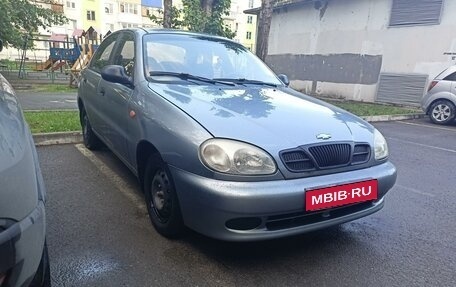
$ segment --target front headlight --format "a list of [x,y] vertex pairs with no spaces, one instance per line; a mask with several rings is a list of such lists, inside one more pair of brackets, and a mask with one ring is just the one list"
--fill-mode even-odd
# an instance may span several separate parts
[[203,163],[209,168],[219,172],[238,175],[267,175],[275,173],[277,169],[274,161],[271,156],[261,149],[252,145],[246,143],[225,139],[209,139],[200,146],[200,157]]
[[376,160],[380,160],[385,158],[387,157],[389,153],[388,150],[388,146],[386,141],[382,134],[376,129],[375,128],[374,135],[374,146],[375,158]]

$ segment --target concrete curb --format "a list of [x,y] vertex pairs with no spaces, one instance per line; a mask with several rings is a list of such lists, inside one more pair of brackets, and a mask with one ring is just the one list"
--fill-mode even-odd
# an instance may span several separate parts
[[45,133],[33,134],[33,138],[36,146],[42,146],[62,144],[73,144],[80,143],[83,141],[82,134],[81,132],[59,132],[55,133]]
[[372,116],[360,117],[363,119],[369,122],[380,122],[393,121],[406,120],[424,118],[426,115],[423,113],[419,114],[415,114],[395,115],[386,115],[376,116]]
[[[64,144],[74,144],[83,142],[82,132],[75,132],[65,132],[47,133],[43,133],[33,134],[33,138],[36,146],[42,146]],[[415,119],[422,118],[426,116],[425,114],[409,114],[405,115],[388,115],[376,116],[360,117],[369,122],[380,122],[393,121]]]

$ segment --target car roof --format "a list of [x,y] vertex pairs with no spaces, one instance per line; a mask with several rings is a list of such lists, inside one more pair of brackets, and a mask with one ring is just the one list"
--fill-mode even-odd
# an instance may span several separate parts
[[195,32],[184,30],[175,29],[161,28],[129,28],[125,29],[117,30],[116,32],[120,31],[124,31],[128,30],[136,32],[144,35],[145,34],[173,34],[187,36],[202,36],[215,39],[218,39],[231,42],[234,43],[239,44],[239,43],[227,38],[215,35],[208,34]]

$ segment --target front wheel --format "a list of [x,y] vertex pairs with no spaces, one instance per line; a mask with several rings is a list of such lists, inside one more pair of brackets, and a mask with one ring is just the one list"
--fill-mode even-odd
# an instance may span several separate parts
[[447,100],[439,100],[432,104],[430,111],[430,118],[433,123],[438,124],[447,124],[451,122],[455,119],[456,111],[454,104]]
[[162,235],[169,238],[176,238],[183,234],[184,228],[180,207],[177,195],[171,175],[167,166],[158,155],[154,155],[149,158],[145,173],[144,188],[145,194],[145,198],[150,219],[156,230]]

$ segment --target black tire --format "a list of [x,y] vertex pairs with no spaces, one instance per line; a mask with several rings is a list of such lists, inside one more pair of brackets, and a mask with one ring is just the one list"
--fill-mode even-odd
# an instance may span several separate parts
[[455,119],[456,111],[456,109],[453,103],[447,100],[438,100],[432,104],[430,109],[429,111],[429,115],[432,122],[436,124],[443,124],[441,125],[447,124],[451,122]]
[[43,250],[42,258],[41,259],[40,264],[31,284],[30,287],[51,287],[50,266],[49,261],[48,250],[46,242],[45,243]]
[[80,118],[83,136],[84,146],[91,150],[95,150],[99,149],[102,145],[101,141],[93,131],[88,117],[86,111],[83,109],[80,113]]
[[178,238],[183,234],[184,228],[179,202],[172,178],[168,168],[159,155],[152,155],[149,159],[145,171],[144,185],[145,199],[149,216],[151,221],[158,233],[168,238]]

